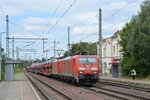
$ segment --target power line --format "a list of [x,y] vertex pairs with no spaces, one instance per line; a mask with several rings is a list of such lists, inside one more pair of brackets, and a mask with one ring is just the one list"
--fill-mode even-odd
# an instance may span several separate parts
[[[93,15],[88,17],[88,18],[79,24],[78,24],[73,27],[78,26],[79,26],[87,24],[91,21],[96,17],[98,16],[98,13],[97,13]],[[62,41],[64,41],[64,38],[62,38],[63,40]],[[84,31],[84,30],[80,28],[80,29]],[[65,35],[64,37],[66,37]],[[65,42],[67,42],[66,40]],[[86,22],[87,22],[87,23],[86,24]],[[63,42],[61,42],[61,43],[62,43]]]
[[[110,15],[112,16],[108,16],[108,17],[103,20],[106,20],[110,18],[110,17],[116,15],[120,10],[125,9],[130,7],[125,7],[128,6],[128,5],[136,2],[138,1],[132,1],[128,3],[122,7],[112,14]],[[136,6],[140,4],[135,4],[137,5],[133,5]],[[131,7],[133,7],[132,5]]]
[[1,5],[0,4],[0,8],[3,15],[6,16],[6,15]]
[[[59,22],[65,15],[69,10],[72,6],[73,5],[74,5],[74,4],[77,0],[76,1],[72,3],[72,5],[70,5],[70,6],[65,12],[59,19],[50,29],[46,34],[46,35],[42,37],[45,37],[49,34],[47,33],[51,33],[50,32]],[[48,27],[51,22],[51,21],[53,18],[58,9],[58,8],[60,5],[62,1],[63,0],[60,0],[57,5],[55,9],[53,15],[52,13],[51,20],[47,23],[46,27]],[[45,30],[41,33],[42,35],[45,31]],[[37,46],[39,45],[38,43]]]
[[[135,1],[134,2],[132,1],[130,2],[126,5],[121,8],[111,15],[112,16],[113,14],[113,16],[119,12],[119,11],[123,9],[128,5],[134,3]],[[83,40],[83,39],[94,35],[98,33],[93,33],[91,34],[86,37],[85,37],[79,41]],[[107,29],[112,27],[116,25],[115,24],[110,26],[109,26],[104,29],[105,30],[106,29],[107,31]],[[133,5],[136,6],[140,4],[135,4],[137,5]],[[105,20],[109,18],[110,16],[105,19]],[[129,17],[127,20],[130,19]],[[95,18],[97,16],[96,14]],[[132,5],[131,7],[133,7]],[[85,32],[87,32],[86,30]],[[128,8],[129,8],[129,7],[128,6]],[[89,21],[89,18],[88,19]],[[125,19],[125,21],[126,21],[126,20]],[[124,21],[123,20],[123,22],[124,22]],[[118,24],[119,24],[119,23],[118,22]],[[82,30],[82,29],[81,28],[81,30]]]
[[24,48],[28,47],[36,42],[33,42],[19,49],[20,50],[24,49]]
[[[91,21],[96,17],[98,16],[98,13],[97,13],[93,16],[88,17],[85,21],[85,23],[82,23],[78,25],[83,25],[87,24]],[[134,1],[130,2],[126,5],[118,10],[114,13],[111,15],[114,15],[118,13],[118,12],[124,8],[129,4],[134,3],[136,1],[132,2]],[[95,33],[91,34],[88,36],[88,37],[93,35],[93,34],[97,34]],[[86,31],[82,32],[84,33],[88,31],[87,29]],[[81,38],[82,41],[84,38],[88,38],[86,37],[85,36],[82,40]],[[108,26],[111,27],[115,25],[110,25],[112,26]],[[82,30],[84,29],[79,28]],[[87,23],[86,24],[86,22],[87,22]],[[82,35],[82,34],[81,33],[81,35]]]
[[[112,27],[117,25],[128,20],[132,18],[131,16],[130,18],[128,18],[124,20],[123,20],[119,23],[111,25],[101,30],[106,31],[108,29],[112,28]],[[98,32],[90,34],[89,35],[79,40],[81,41],[89,37],[97,34]]]
[[[44,31],[40,34],[46,33],[45,32],[52,20],[60,5],[62,1],[63,0],[59,0],[59,1],[55,9],[53,14],[51,15],[50,19],[46,25],[45,28],[46,26],[45,30],[42,30]],[[39,44],[38,42],[37,47]]]
[[14,25],[23,29],[31,33],[38,35],[40,35],[41,38],[41,35],[32,31],[27,29],[23,26],[12,22],[13,21],[10,21],[8,22]]
[[[41,38],[41,35],[32,31],[27,29],[23,26],[15,23],[9,20],[9,23],[21,28],[24,29],[24,30],[37,35],[40,35]],[[0,18],[0,20],[5,20],[3,21],[7,20],[5,19]]]
[[[94,18],[98,16],[98,11],[97,13],[91,16],[90,16],[85,20],[79,24],[78,24],[74,26],[79,26],[87,24],[88,23],[94,19]],[[87,22],[87,23],[86,23],[86,22]]]
[[[92,36],[98,33],[94,33],[89,35],[88,37]],[[116,25],[111,25],[111,26],[109,26],[110,29],[112,27]],[[67,47],[67,45],[65,47]],[[89,19],[87,21],[89,20]],[[120,24],[118,23],[118,24]],[[85,23],[86,24],[86,23]],[[116,24],[117,25],[117,24]],[[86,37],[87,38],[87,37]]]
[[[91,21],[96,17],[98,16],[98,13],[95,14],[89,17],[85,20],[83,20],[85,21],[79,24],[78,25],[83,25],[87,24]],[[84,31],[84,33],[88,31],[87,29],[86,31],[80,28],[80,29]],[[62,41],[64,41],[64,38],[62,38]],[[60,42],[63,43],[68,42],[66,41],[64,42]],[[78,37],[74,37],[73,39],[77,38]],[[64,37],[66,37],[65,35]],[[88,23],[85,23],[86,22]],[[83,33],[83,32],[82,31],[82,33]],[[82,35],[82,34],[81,33],[81,35]],[[77,26],[77,25],[76,25],[76,26]]]
[[55,11],[56,13],[58,9],[62,1],[63,0],[60,0],[56,7]]
[[[67,13],[73,6],[77,1],[78,0],[73,0],[75,1],[71,4],[70,5],[62,15],[56,22],[45,35],[44,37],[46,37],[55,27],[60,21]],[[58,3],[59,6],[61,1]],[[56,6],[56,8],[57,8],[57,7]]]
[[44,31],[40,33],[42,34],[45,33],[46,30],[52,21],[53,18],[59,7],[62,1],[63,0],[59,0],[59,1],[55,9],[53,14],[51,15],[50,19],[46,25],[45,28],[46,26],[45,30],[42,30]]
[[55,27],[60,21],[67,13],[73,6],[77,1],[78,0],[74,0],[74,1],[67,9],[64,13],[56,22],[50,29],[45,36],[46,37]]

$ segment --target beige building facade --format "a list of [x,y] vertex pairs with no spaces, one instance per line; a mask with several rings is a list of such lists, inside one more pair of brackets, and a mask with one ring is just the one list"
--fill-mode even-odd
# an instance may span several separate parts
[[[121,47],[119,43],[120,39],[120,31],[117,31],[113,36],[103,39],[102,48],[102,66],[101,71],[102,69],[102,74],[103,76],[107,76],[108,74],[112,74],[112,71],[117,72],[117,70],[119,71],[119,69],[116,69],[113,68],[114,63],[117,64],[115,63],[119,64],[120,63],[119,61],[122,56],[120,51],[121,49]],[[97,54],[99,54],[99,45],[97,45]]]

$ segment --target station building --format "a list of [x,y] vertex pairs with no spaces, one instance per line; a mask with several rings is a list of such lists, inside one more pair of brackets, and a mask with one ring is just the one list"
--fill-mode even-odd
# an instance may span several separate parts
[[[102,44],[102,66],[101,71],[102,69],[102,75],[105,76],[109,75],[113,77],[119,77],[121,74],[120,64],[120,60],[122,57],[122,55],[120,51],[121,49],[121,47],[119,43],[120,39],[120,32],[122,31],[117,30],[119,31],[116,31],[113,35],[113,36],[106,38],[101,41],[103,41]],[[99,46],[97,43],[97,54],[99,54]]]

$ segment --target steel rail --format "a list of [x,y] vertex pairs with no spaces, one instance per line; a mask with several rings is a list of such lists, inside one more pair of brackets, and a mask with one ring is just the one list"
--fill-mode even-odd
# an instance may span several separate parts
[[127,84],[129,85],[125,84],[122,84],[120,83],[107,81],[106,78],[104,81],[103,79],[99,81],[98,84],[104,84],[114,86],[125,88],[137,90],[146,92],[150,92],[150,89],[149,88],[139,87],[135,85]]
[[121,91],[110,89],[109,89],[96,85],[95,87],[99,89],[101,89],[112,92],[123,95],[125,96],[123,97],[124,99],[129,97],[134,98],[136,98],[142,100],[149,100],[149,98],[147,97],[142,96],[134,94],[128,93]]
[[46,95],[42,89],[31,79],[32,77],[28,75],[30,74],[25,73],[26,76],[29,80],[36,88],[42,95],[43,96],[45,100],[50,100],[48,96],[49,95]]
[[76,100],[76,98],[74,98],[71,96],[67,94],[66,94],[58,89],[52,86],[51,86],[45,82],[44,82],[37,78],[33,76],[28,73],[25,74],[27,74],[34,78],[35,79],[41,82],[45,85],[58,93],[63,96],[68,100]]

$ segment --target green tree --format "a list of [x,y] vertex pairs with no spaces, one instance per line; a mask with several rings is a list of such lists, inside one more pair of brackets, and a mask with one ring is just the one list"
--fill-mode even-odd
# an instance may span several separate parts
[[70,56],[69,55],[68,51],[66,51],[63,53],[64,57]]
[[71,52],[74,53],[78,51],[86,51],[91,55],[96,55],[97,51],[96,53],[97,48],[96,43],[95,43],[81,42],[79,43],[77,43],[72,46],[72,48]]
[[137,75],[146,77],[147,76],[150,74],[150,52],[149,54],[150,48],[150,13],[150,0],[146,0],[148,1],[143,2],[141,6],[141,10],[138,15],[133,17],[130,22],[126,24],[126,25],[123,29],[121,33],[121,39],[120,43],[122,47],[123,57],[122,64],[123,74],[125,75],[129,75],[130,71],[132,68],[136,69],[137,73]]

